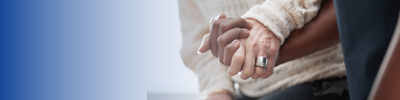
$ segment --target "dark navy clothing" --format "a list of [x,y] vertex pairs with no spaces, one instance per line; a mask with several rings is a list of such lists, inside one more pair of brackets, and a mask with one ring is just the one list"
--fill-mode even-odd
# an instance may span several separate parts
[[378,71],[394,31],[397,21],[399,13],[400,0],[335,0],[335,7],[339,31],[341,43],[342,45],[347,74],[350,96],[351,100],[366,100],[368,96],[376,75]]
[[263,96],[259,98],[252,98],[247,96],[240,92],[237,96],[237,100],[350,100],[349,95],[346,76],[342,76],[344,77],[339,77],[327,78],[313,81],[313,82],[304,83],[292,86],[276,92]]

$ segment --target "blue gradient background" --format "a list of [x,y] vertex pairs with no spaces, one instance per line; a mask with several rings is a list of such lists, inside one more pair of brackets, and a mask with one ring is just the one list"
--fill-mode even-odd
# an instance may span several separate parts
[[0,100],[146,100],[146,68],[136,65],[141,62],[136,58],[144,55],[136,55],[137,49],[143,49],[135,43],[137,38],[143,38],[140,34],[146,34],[138,30],[142,24],[136,20],[141,14],[134,11],[138,9],[143,9],[140,1],[124,0],[0,0],[1,20],[0,40],[1,46],[1,61],[0,65],[1,87],[0,89],[1,93]]

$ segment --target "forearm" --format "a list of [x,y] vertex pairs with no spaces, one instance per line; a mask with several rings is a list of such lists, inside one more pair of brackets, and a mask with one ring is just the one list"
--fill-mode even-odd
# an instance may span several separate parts
[[320,5],[322,6],[317,17],[316,17],[311,21],[304,26],[303,28],[292,31],[287,39],[285,39],[285,43],[281,46],[279,59],[276,64],[277,65],[281,64],[288,61],[305,56],[312,53],[340,43],[337,25],[336,18],[335,10],[334,7],[333,0],[326,0]]
[[368,100],[392,100],[400,97],[398,94],[400,91],[400,86],[399,88],[400,80],[399,81],[398,78],[400,70],[400,61],[399,63],[400,55],[400,17],[399,17],[396,28],[392,37],[390,44],[380,67],[373,86],[370,93],[369,98]]

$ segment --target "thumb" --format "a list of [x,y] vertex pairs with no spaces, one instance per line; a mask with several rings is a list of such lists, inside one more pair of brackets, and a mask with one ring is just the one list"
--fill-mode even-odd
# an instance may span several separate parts
[[197,54],[201,54],[209,50],[210,48],[210,43],[209,42],[210,36],[209,32],[208,34],[204,35],[202,43],[199,48],[197,52],[199,53]]

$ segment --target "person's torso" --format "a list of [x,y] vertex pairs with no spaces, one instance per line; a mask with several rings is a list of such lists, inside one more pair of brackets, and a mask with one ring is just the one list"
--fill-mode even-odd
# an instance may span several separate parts
[[399,12],[400,2],[399,0],[335,0],[335,6],[340,38],[342,44],[348,80],[349,86],[350,96],[352,100],[363,100],[367,99],[370,89],[373,83],[378,70],[386,51],[395,28]]

